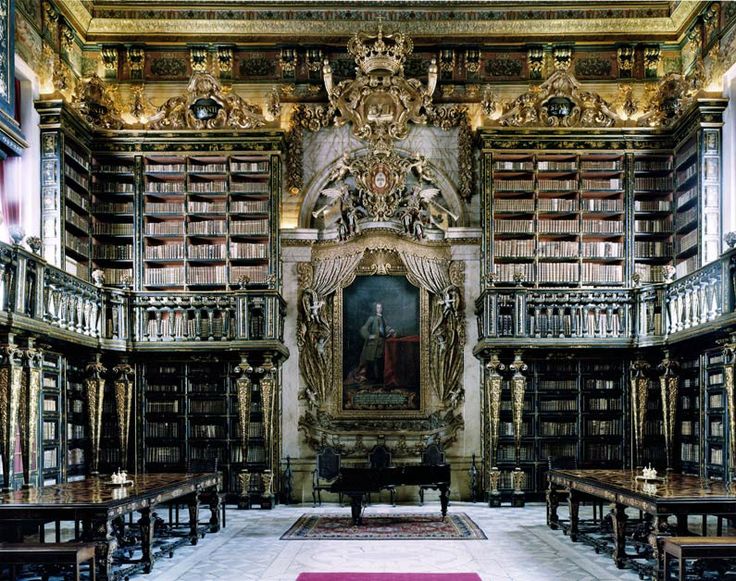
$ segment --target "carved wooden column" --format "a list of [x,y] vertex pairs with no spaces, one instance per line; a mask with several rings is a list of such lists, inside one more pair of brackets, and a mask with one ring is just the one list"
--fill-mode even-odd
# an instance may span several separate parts
[[664,358],[658,367],[662,373],[659,379],[660,385],[661,399],[667,463],[667,471],[673,470],[673,454],[675,427],[679,385],[679,377],[676,372],[679,364],[669,357],[669,352],[665,351]]
[[249,492],[251,477],[248,467],[248,439],[250,419],[252,381],[251,376],[254,372],[253,367],[249,364],[246,353],[241,353],[240,362],[235,368],[236,379],[235,384],[238,406],[238,416],[241,439],[242,468],[239,477],[241,491],[238,503],[238,508],[250,508]]
[[736,390],[734,383],[734,370],[736,366],[736,336],[732,335],[729,343],[724,344],[724,379],[726,394],[726,405],[728,417],[728,455],[727,459],[728,469],[728,481],[733,482],[736,478]]
[[88,407],[88,416],[91,452],[91,475],[99,475],[99,464],[100,442],[102,423],[102,415],[105,385],[106,381],[104,375],[107,370],[101,362],[101,354],[96,354],[95,359],[86,366],[86,375],[85,384]]
[[23,371],[22,366],[22,351],[13,343],[0,344],[0,453],[3,472],[2,489],[6,492],[12,489],[13,464],[20,403],[21,387]]
[[120,468],[127,471],[129,462],[128,451],[132,413],[134,388],[134,368],[125,361],[112,368],[115,378],[113,383],[116,410],[118,421],[118,435],[121,448],[121,455]]
[[23,466],[24,488],[31,488],[35,485],[31,482],[31,470],[37,451],[38,423],[40,403],[41,383],[41,373],[43,357],[41,351],[30,346],[23,352],[24,364],[21,385],[18,423],[20,436],[21,457]]
[[262,478],[264,488],[261,503],[261,508],[271,508],[273,504],[273,488],[275,472],[278,466],[278,462],[274,460],[275,443],[274,438],[274,414],[276,399],[276,383],[277,368],[273,361],[273,354],[267,352],[264,356],[264,361],[257,371],[263,374],[259,382],[261,394],[264,432],[264,449],[266,466]]
[[511,390],[515,444],[515,449],[516,469],[511,473],[513,487],[512,506],[524,506],[525,502],[523,488],[525,478],[525,474],[521,469],[520,465],[521,457],[521,441],[523,425],[523,416],[525,395],[527,378],[523,374],[528,368],[522,359],[522,351],[517,351],[514,356],[514,360],[510,366],[513,373],[511,380]]
[[497,456],[499,437],[501,397],[503,379],[500,373],[506,366],[499,360],[497,352],[492,352],[490,359],[486,365],[485,392],[485,403],[488,426],[487,462],[488,484],[486,495],[490,507],[501,506],[501,496],[499,490],[500,471],[497,467]]
[[647,409],[649,379],[647,376],[647,371],[650,367],[649,363],[641,357],[631,362],[631,397],[632,420],[634,432],[634,462],[637,468],[643,466],[643,440]]

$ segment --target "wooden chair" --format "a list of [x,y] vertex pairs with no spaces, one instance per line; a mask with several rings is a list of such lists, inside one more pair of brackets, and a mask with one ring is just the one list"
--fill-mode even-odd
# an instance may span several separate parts
[[[341,463],[341,455],[333,448],[328,446],[321,449],[316,458],[316,467],[313,473],[313,484],[312,488],[313,502],[313,506],[322,505],[321,495],[321,491],[325,490],[329,491],[332,484],[339,474]],[[339,502],[342,506],[342,493],[339,493]]]
[[[197,460],[189,459],[187,466],[187,473],[217,473],[219,460],[217,456],[213,452],[212,456],[208,454],[207,458]],[[200,496],[201,500],[207,503],[210,499],[208,494],[218,494],[221,508],[221,524],[222,528],[226,528],[226,507],[224,494],[219,491],[215,492],[207,491]],[[169,524],[173,526],[179,526],[179,512],[182,505],[177,500],[168,505],[169,511]]]
[[[436,466],[445,464],[445,456],[439,444],[435,443],[430,443],[422,452],[421,464],[425,466]],[[420,505],[424,505],[424,496],[425,490],[433,488],[433,485],[419,485],[419,491]]]
[[[370,468],[375,470],[378,469],[388,468],[392,466],[392,455],[389,449],[384,445],[378,443],[371,451],[368,457]],[[389,485],[384,488],[389,491],[392,506],[395,506],[395,501],[396,489],[395,485]],[[368,503],[370,503],[370,494],[368,494]]]

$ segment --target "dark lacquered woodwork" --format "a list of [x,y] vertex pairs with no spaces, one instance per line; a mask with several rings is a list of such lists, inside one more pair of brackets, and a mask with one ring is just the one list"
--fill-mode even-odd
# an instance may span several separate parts
[[[96,543],[96,557],[99,579],[114,579],[118,576],[112,571],[112,556],[117,547],[117,540],[114,532],[113,521],[130,512],[139,511],[143,517],[140,522],[143,538],[149,541],[143,548],[146,570],[150,571],[153,566],[153,558],[150,553],[150,540],[153,533],[150,512],[157,504],[179,498],[183,498],[190,507],[198,507],[200,493],[210,490],[218,490],[221,486],[221,476],[212,473],[192,474],[161,473],[136,475],[131,486],[117,486],[108,484],[109,478],[102,477],[44,487],[14,491],[0,495],[0,528],[10,524],[47,522],[56,520],[81,522],[83,526],[83,540]],[[197,543],[196,517],[190,532],[190,542]],[[219,510],[211,524],[210,531],[219,530]]]

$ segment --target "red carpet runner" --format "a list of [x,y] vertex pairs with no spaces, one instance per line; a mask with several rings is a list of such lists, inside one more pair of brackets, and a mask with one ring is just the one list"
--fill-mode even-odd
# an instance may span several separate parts
[[481,581],[481,578],[475,573],[346,573],[300,573],[296,581]]

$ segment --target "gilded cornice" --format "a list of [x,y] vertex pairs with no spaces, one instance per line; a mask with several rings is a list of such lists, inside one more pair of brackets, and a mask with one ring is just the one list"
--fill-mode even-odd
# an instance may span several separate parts
[[59,10],[63,15],[74,27],[83,39],[86,39],[88,29],[92,20],[92,16],[81,0],[62,0],[57,2],[57,6]]
[[[87,31],[88,40],[129,39],[132,34],[138,37],[158,37],[162,36],[207,38],[238,37],[272,38],[287,37],[292,39],[336,37],[343,38],[365,29],[365,21],[260,20],[153,19],[113,18],[92,18]],[[699,3],[692,3],[689,13],[675,19],[671,17],[639,18],[635,19],[619,18],[573,19],[566,20],[506,21],[415,21],[391,22],[392,26],[399,26],[404,33],[417,37],[450,36],[456,38],[479,38],[519,36],[525,38],[559,36],[573,37],[584,36],[604,36],[644,37],[663,36],[675,39],[681,26],[694,12]]]

